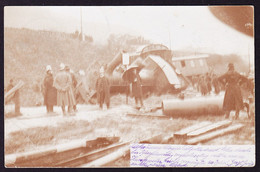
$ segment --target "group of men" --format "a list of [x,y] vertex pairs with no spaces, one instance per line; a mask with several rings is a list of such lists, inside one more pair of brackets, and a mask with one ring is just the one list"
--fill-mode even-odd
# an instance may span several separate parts
[[[97,80],[96,83],[97,101],[101,109],[103,109],[103,104],[105,103],[107,107],[107,110],[110,106],[110,86],[109,79],[106,77],[105,72],[105,68],[102,66],[100,69],[100,75]],[[131,74],[132,82],[131,80],[132,90],[132,94],[135,99],[135,104],[138,105],[140,101],[140,106],[143,107],[143,100],[142,87],[142,83],[141,78],[139,74],[139,70],[137,68],[133,68],[133,70],[131,70]]]
[[218,81],[218,78],[216,74],[212,74],[206,73],[205,75],[197,76],[192,77],[191,82],[192,80],[192,84],[195,89],[200,92],[202,96],[210,95],[210,93],[214,91],[214,92],[217,96],[221,90],[224,90],[224,86]]
[[[51,66],[50,65],[46,66],[46,73],[42,86],[42,91],[44,98],[44,103],[46,107],[48,113],[52,113],[53,111],[53,106],[56,105],[61,106],[63,114],[64,115],[72,114],[72,113],[77,111],[76,107],[75,90],[77,83],[77,81],[74,74],[70,69],[68,65],[65,65],[61,62],[59,71],[54,78],[53,73]],[[65,107],[67,106],[67,112],[65,108]]]
[[[61,107],[63,115],[69,115],[77,113],[77,106],[76,106],[80,99],[84,102],[88,100],[86,97],[88,93],[87,87],[88,88],[85,78],[85,74],[83,70],[78,71],[81,78],[77,78],[73,72],[68,65],[61,63],[59,71],[54,78],[52,69],[50,65],[46,66],[46,74],[43,81],[42,86],[42,91],[44,98],[44,104],[46,105],[47,113],[53,113],[53,106],[57,105]],[[97,99],[101,109],[103,105],[105,102],[108,109],[110,105],[110,93],[109,95],[110,86],[108,78],[105,75],[104,67],[100,67],[100,75],[97,80],[96,83]],[[80,86],[83,86],[84,89],[80,89]]]
[[225,118],[229,118],[230,113],[233,109],[234,110],[236,111],[235,115],[235,119],[238,119],[239,115],[239,111],[244,108],[243,98],[241,92],[241,87],[242,83],[249,84],[249,80],[244,76],[235,71],[235,68],[233,63],[229,63],[228,66],[228,71],[221,76],[218,77],[214,74],[210,75],[208,72],[206,75],[202,76],[197,80],[197,84],[195,83],[193,79],[193,84],[197,86],[197,90],[200,91],[203,96],[208,94],[212,91],[212,87],[214,87],[214,91],[217,96],[221,90],[225,90],[225,92],[223,104],[223,110],[225,113]]
[[[54,79],[51,66],[46,66],[46,75],[44,79],[43,86],[44,102],[46,106],[48,112],[53,112],[53,106],[56,105],[61,106],[64,115],[73,113],[77,111],[76,106],[76,100],[75,95],[77,94],[75,90],[78,85],[74,74],[67,65],[61,64],[59,72],[56,75]],[[239,84],[239,82],[247,82],[247,78],[235,71],[234,66],[231,62],[228,66],[228,70],[223,76],[218,77],[214,74],[212,80],[208,73],[197,81],[197,86],[202,93],[202,95],[206,95],[211,91],[211,87],[213,86],[216,94],[218,94],[220,90],[220,85],[225,86],[226,90],[224,98],[223,108],[227,118],[229,115],[231,110],[236,110],[236,118],[238,118],[239,112],[243,107],[243,101]],[[99,77],[97,78],[96,85],[97,100],[101,109],[103,109],[103,104],[105,103],[108,109],[110,106],[110,86],[109,79],[105,75],[105,70],[103,66],[99,70]],[[143,106],[142,90],[141,81],[138,70],[134,68],[133,73],[132,88],[132,92],[135,98],[136,104],[140,101],[141,106]],[[68,106],[67,111],[65,110],[65,106]]]

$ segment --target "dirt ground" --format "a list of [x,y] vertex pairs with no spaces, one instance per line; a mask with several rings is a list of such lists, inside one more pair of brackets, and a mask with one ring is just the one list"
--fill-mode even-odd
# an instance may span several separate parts
[[[66,117],[62,116],[60,107],[54,107],[55,114],[50,115],[46,113],[45,107],[30,107],[22,108],[21,111],[23,115],[18,117],[5,119],[5,154],[10,154],[31,151],[39,149],[43,149],[51,145],[63,144],[72,140],[83,139],[90,140],[98,137],[111,136],[119,136],[121,141],[139,141],[162,133],[171,136],[177,131],[181,129],[200,122],[205,121],[217,122],[224,119],[223,116],[214,116],[210,114],[187,118],[188,117],[168,118],[148,118],[149,115],[163,116],[161,109],[152,113],[148,113],[143,117],[133,117],[126,114],[132,114],[141,113],[135,107],[133,98],[129,98],[129,105],[122,105],[125,101],[125,96],[121,95],[118,95],[111,98],[111,108],[107,110],[102,110],[96,105],[78,105],[78,111],[75,116],[70,116]],[[208,145],[237,144],[252,145],[250,144],[255,144],[255,126],[254,121],[247,119],[246,115],[241,112],[239,120],[233,122],[246,124],[244,128],[238,132],[226,135],[207,142],[202,144]],[[170,96],[152,96],[144,101],[146,108],[160,106],[162,98],[170,98]],[[168,144],[179,144],[176,142],[172,141]],[[232,113],[231,118],[235,115]]]

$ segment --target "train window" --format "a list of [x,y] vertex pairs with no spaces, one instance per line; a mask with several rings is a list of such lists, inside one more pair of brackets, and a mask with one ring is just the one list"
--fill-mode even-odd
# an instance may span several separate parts
[[199,61],[201,66],[203,66],[203,60],[201,58]]
[[192,60],[190,60],[190,63],[191,67],[195,67],[194,61]]
[[181,61],[181,66],[184,68],[186,66],[185,61]]

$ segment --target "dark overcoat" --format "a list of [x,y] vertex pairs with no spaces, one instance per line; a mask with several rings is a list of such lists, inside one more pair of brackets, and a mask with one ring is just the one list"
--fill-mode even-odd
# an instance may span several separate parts
[[44,103],[46,105],[56,105],[57,103],[57,91],[55,87],[53,85],[53,75],[51,73],[47,73],[44,79],[43,83],[43,87]]
[[239,84],[241,82],[246,82],[247,80],[247,78],[234,71],[228,71],[228,72],[218,78],[218,80],[226,85],[226,89],[223,104],[223,110],[226,111],[236,110],[236,108],[240,110],[241,109],[243,108],[243,101]]
[[133,96],[137,98],[141,98],[143,96],[142,91],[142,83],[140,75],[137,73],[136,75],[135,73],[135,78],[133,82],[132,83],[132,90]]
[[220,86],[218,82],[218,78],[214,77],[216,78],[213,78],[212,83],[213,86],[215,90],[216,95],[217,94],[219,94],[220,90]]
[[99,77],[96,82],[97,99],[98,103],[100,103],[101,99],[101,94],[99,94],[103,91],[105,94],[105,103],[108,104],[110,103],[110,84],[108,78],[104,76],[105,77]]
[[207,86],[207,85],[205,81],[204,77],[201,77],[199,81],[199,89],[202,95],[206,95],[207,93],[207,89],[208,91]]

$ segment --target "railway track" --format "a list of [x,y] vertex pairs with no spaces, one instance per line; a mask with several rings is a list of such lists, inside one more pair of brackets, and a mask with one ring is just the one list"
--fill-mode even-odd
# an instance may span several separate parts
[[107,147],[92,151],[76,157],[59,162],[55,164],[52,165],[55,167],[76,167],[85,166],[87,167],[92,166],[101,165],[103,164],[99,162],[99,164],[95,164],[95,160],[96,161],[101,158],[117,151],[121,148],[123,147],[126,148],[126,146],[129,150],[129,146],[130,142],[126,142],[122,143],[118,143],[111,145]]
[[24,155],[22,156],[18,156],[14,162],[5,164],[6,167],[97,167],[114,166],[114,162],[121,160],[123,156],[127,162],[130,157],[130,143],[150,143],[159,144],[165,137],[169,137],[162,134],[160,134],[152,137],[143,138],[139,140],[124,142],[120,142],[118,137],[105,139],[106,138],[99,138],[95,140],[91,140],[77,146],[64,147],[62,151],[51,149],[44,151],[38,151],[37,153]]

